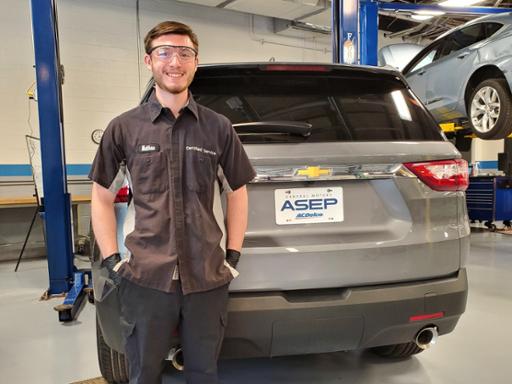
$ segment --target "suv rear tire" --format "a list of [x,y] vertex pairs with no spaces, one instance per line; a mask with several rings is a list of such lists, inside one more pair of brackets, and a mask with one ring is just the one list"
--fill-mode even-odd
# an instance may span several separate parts
[[125,384],[129,382],[128,369],[128,363],[124,354],[119,353],[109,347],[105,341],[98,321],[96,319],[97,349],[99,366],[101,374],[109,384]]
[[[467,107],[469,123],[476,136],[482,139],[491,140],[503,139],[512,133],[512,98],[506,79],[496,78],[481,81],[475,88],[470,96]],[[492,114],[497,112],[497,120]]]
[[375,347],[371,349],[372,352],[382,357],[391,358],[406,358],[424,351],[413,342],[408,343],[390,345]]

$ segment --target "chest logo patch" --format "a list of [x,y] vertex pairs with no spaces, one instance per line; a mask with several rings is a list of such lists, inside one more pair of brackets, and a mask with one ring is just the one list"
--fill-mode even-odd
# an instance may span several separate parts
[[160,147],[159,144],[140,144],[142,145],[138,145],[137,150],[138,153],[145,153],[156,152],[160,151]]
[[193,151],[210,155],[212,156],[216,156],[218,154],[214,151],[210,150],[200,147],[196,146],[186,146],[186,151]]

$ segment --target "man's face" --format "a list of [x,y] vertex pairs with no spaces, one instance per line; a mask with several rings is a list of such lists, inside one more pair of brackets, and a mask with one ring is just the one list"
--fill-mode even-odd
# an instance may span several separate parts
[[[197,69],[198,59],[195,54],[193,58],[188,59],[183,55],[179,55],[180,48],[165,48],[157,49],[150,54],[146,54],[144,58],[145,64],[152,73],[157,86],[162,90],[176,95],[186,91],[193,80],[196,69]],[[188,47],[195,50],[192,42],[188,36],[184,35],[168,34],[159,37],[152,41],[152,47],[166,46],[181,47]],[[167,57],[163,54],[171,52]]]

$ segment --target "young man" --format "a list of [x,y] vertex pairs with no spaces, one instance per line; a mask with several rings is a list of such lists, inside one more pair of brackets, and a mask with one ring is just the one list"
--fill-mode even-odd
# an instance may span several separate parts
[[[89,176],[93,180],[92,199],[92,219],[95,235],[104,259],[102,263],[119,290],[126,355],[129,361],[130,384],[160,384],[164,360],[170,351],[173,334],[178,328],[184,355],[186,381],[190,384],[217,383],[217,361],[226,323],[228,284],[234,277],[247,224],[248,199],[245,185],[256,175],[230,122],[225,117],[197,104],[188,90],[198,65],[198,39],[189,26],[168,20],[155,26],[145,37],[145,62],[155,81],[154,91],[148,102],[115,118],[106,129]],[[134,215],[125,225],[127,258],[119,256],[116,238],[116,223],[113,204],[116,192],[126,178],[129,182],[133,197],[128,211]],[[224,219],[218,215],[220,184],[227,190],[226,251],[222,242]]]

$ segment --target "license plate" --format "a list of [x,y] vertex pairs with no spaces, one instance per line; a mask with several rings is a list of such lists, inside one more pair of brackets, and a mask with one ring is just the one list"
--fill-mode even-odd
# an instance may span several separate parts
[[275,189],[275,208],[276,224],[281,225],[316,223],[328,223],[341,222],[344,220],[343,193],[343,188],[339,187],[327,187],[323,188],[307,188]]

